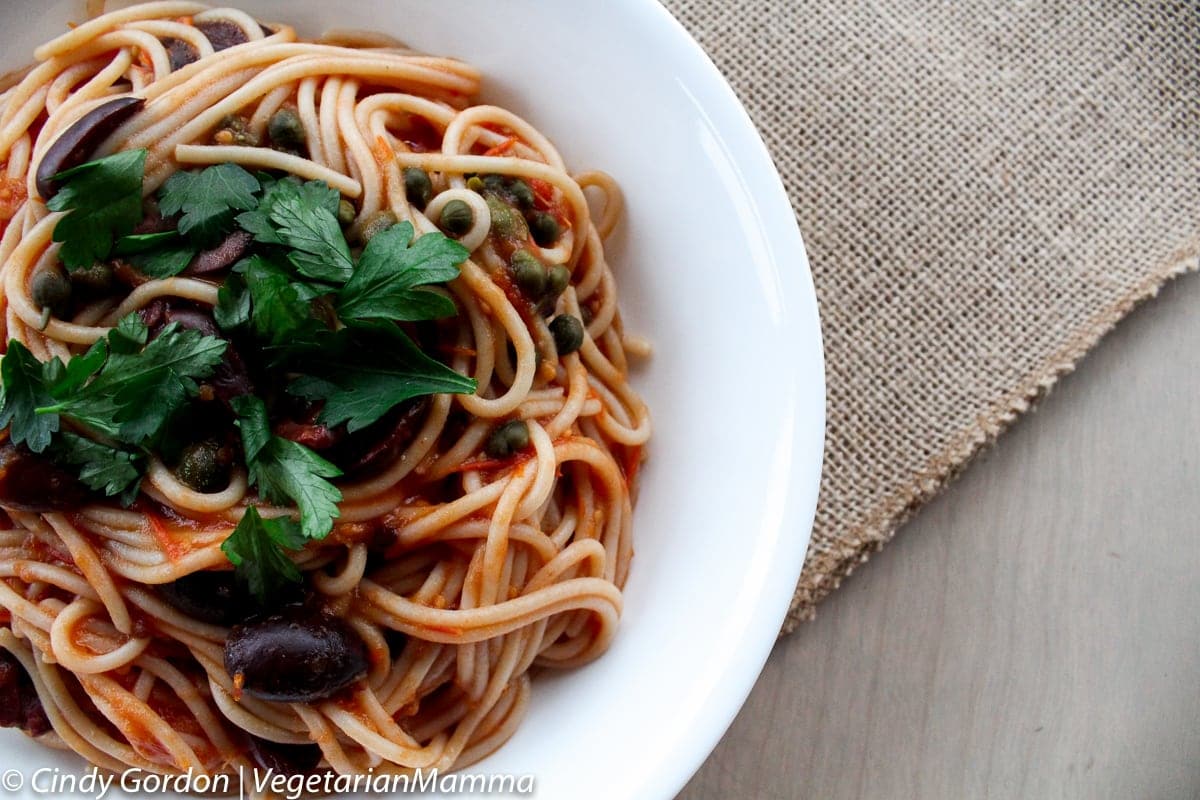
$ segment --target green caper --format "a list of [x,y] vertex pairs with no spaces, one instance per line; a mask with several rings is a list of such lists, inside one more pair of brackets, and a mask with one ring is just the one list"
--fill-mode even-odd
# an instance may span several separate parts
[[472,176],[465,182],[468,189],[477,193],[481,193],[485,187],[483,180],[477,176]]
[[547,295],[556,298],[566,289],[570,282],[571,274],[568,268],[565,265],[559,264],[550,268],[547,275]]
[[529,221],[529,227],[534,240],[539,246],[546,247],[553,245],[559,236],[559,224],[553,215],[543,212],[536,212]]
[[86,294],[101,295],[106,294],[114,288],[114,274],[112,265],[105,262],[94,262],[91,266],[71,272],[70,279],[73,289]]
[[519,250],[513,253],[510,262],[515,283],[528,298],[536,300],[540,298],[545,292],[547,284],[547,276],[546,269],[540,261],[526,250]]
[[584,339],[584,328],[582,322],[575,316],[564,314],[552,320],[549,324],[549,329],[554,339],[557,351],[560,356],[575,352],[582,346]]
[[376,235],[398,223],[398,219],[394,213],[389,209],[385,209],[374,213],[365,222],[361,231],[361,238],[364,244]]
[[494,192],[499,192],[503,190],[505,185],[505,180],[504,176],[497,174],[487,174],[482,177],[485,188]]
[[281,108],[270,117],[267,130],[272,144],[275,147],[287,150],[299,150],[305,146],[307,137],[302,121],[296,112],[287,108]]
[[486,201],[491,215],[491,230],[501,237],[524,241],[528,236],[528,229],[522,216],[510,206],[495,196],[489,196]]
[[419,167],[405,167],[403,177],[408,201],[420,209],[424,209],[432,196],[432,184],[427,173]]
[[72,289],[70,280],[56,267],[41,270],[34,275],[31,286],[31,295],[34,302],[38,306],[49,310],[56,316],[62,316],[69,307]]
[[340,225],[344,227],[348,226],[353,223],[356,217],[356,210],[353,204],[346,199],[342,199],[339,203],[338,207],[337,218]]
[[492,458],[505,458],[529,446],[529,433],[527,424],[521,420],[514,420],[503,424],[494,430],[489,437],[485,445],[485,453]]
[[510,187],[510,192],[513,197],[521,208],[528,208],[532,207],[535,201],[535,196],[533,191],[526,182],[518,178],[514,179]]
[[248,121],[240,115],[231,114],[226,116],[219,122],[217,130],[213,137],[216,144],[223,145],[258,146],[260,143],[259,138],[249,127]]
[[470,206],[464,200],[454,199],[446,203],[442,209],[439,220],[440,227],[452,236],[460,236],[466,233],[474,223],[474,214]]
[[221,447],[217,441],[206,440],[189,444],[182,450],[178,464],[175,470],[176,477],[183,483],[195,491],[205,493],[212,493],[220,491],[228,485],[230,476],[229,462],[222,458]]

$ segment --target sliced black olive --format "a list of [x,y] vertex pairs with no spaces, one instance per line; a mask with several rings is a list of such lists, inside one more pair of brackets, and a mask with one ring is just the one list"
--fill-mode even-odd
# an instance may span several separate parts
[[171,70],[175,71],[199,59],[199,53],[192,45],[183,40],[172,37],[168,37],[161,40],[168,53]]
[[38,166],[36,177],[36,189],[43,199],[48,200],[56,193],[57,187],[52,180],[53,176],[87,161],[97,146],[125,121],[144,106],[144,99],[134,97],[119,97],[106,102],[86,114],[74,123],[51,144]]
[[32,680],[18,660],[6,650],[0,648],[0,727],[16,727],[35,737],[47,732],[51,729],[51,725],[39,698]]
[[[156,337],[166,325],[175,322],[183,328],[197,330],[206,335],[226,339],[225,334],[220,331],[210,311],[180,305],[159,298],[147,304],[137,312],[149,329],[151,338]],[[229,341],[222,359],[206,383],[213,388],[216,398],[226,405],[236,396],[254,393],[255,383],[234,341]]]
[[424,419],[429,403],[428,395],[408,400],[393,409],[377,422],[361,430],[349,435],[325,456],[340,467],[347,476],[359,476],[379,469],[393,462],[414,440]]
[[186,575],[172,582],[158,587],[159,594],[173,607],[193,618],[210,624],[231,625],[246,619],[255,611],[253,600],[242,583],[238,581],[232,571],[203,570]]
[[237,45],[245,43],[249,40],[244,30],[234,23],[224,20],[216,20],[195,23],[195,27],[202,32],[210,42],[215,52]]
[[183,273],[187,275],[205,275],[221,272],[231,267],[246,254],[254,240],[253,235],[243,230],[235,230],[213,248],[199,252]]
[[234,627],[226,640],[224,658],[226,670],[246,694],[263,700],[287,702],[314,702],[328,698],[365,676],[368,666],[366,646],[345,622],[336,617],[303,606],[292,606],[261,620]]
[[247,735],[248,746],[247,750],[254,761],[260,768],[272,774],[289,775],[306,775],[313,772],[323,755],[317,744],[285,744],[268,741],[252,735]]
[[57,465],[46,455],[35,454],[23,446],[14,445],[10,440],[0,446],[0,505],[19,510],[37,513],[75,509],[87,503],[93,497],[74,474]]
[[[198,620],[211,624],[228,626],[243,622],[263,611],[264,607],[241,580],[231,571],[201,570],[184,576],[172,582],[157,587],[158,594],[174,608]],[[300,584],[290,584],[276,596],[269,599],[264,608],[274,609],[286,604],[303,602],[304,590]]]

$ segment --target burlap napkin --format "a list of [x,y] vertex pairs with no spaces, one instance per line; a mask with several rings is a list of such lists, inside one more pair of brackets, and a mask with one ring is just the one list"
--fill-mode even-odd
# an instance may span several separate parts
[[758,0],[666,0],[667,5],[709,52],[746,104],[784,177],[811,259],[823,322],[828,384],[827,452],[813,539],[784,631],[813,616],[815,604],[892,536],[897,528],[1079,360],[1117,321],[1174,275],[1196,268],[1200,244],[1200,3],[1078,2],[1074,0],[861,0],[787,3]]

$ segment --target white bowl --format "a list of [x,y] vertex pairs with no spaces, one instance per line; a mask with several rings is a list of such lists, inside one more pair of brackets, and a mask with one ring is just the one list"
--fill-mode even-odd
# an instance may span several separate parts
[[[679,24],[653,0],[593,3],[379,0],[245,0],[236,4],[265,21],[288,21],[310,36],[332,27],[379,29],[427,52],[456,56],[477,65],[485,76],[483,98],[521,113],[555,142],[572,169],[605,169],[624,189],[628,214],[608,246],[628,327],[654,340],[655,358],[634,377],[651,406],[655,429],[635,517],[635,555],[620,630],[610,651],[587,668],[535,678],[531,710],[509,743],[468,772],[534,774],[538,798],[666,800],[678,792],[718,741],[748,694],[774,642],[805,555],[817,494],[824,433],[823,362],[817,308],[805,251],[787,198],[761,139],[719,72]],[[0,8],[0,50],[7,69],[30,61],[33,48],[81,16],[82,0],[6,0]],[[27,777],[41,765],[78,773],[82,763],[6,731],[0,768],[18,768]]]

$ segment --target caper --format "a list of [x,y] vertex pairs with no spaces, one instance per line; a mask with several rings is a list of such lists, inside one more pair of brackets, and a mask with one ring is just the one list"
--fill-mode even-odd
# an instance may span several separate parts
[[214,135],[214,142],[221,145],[257,146],[260,144],[259,137],[249,128],[248,121],[239,115],[232,114],[224,117],[218,125],[218,129]]
[[483,180],[477,176],[472,176],[465,182],[468,189],[477,193],[481,193],[485,187]]
[[505,180],[504,176],[497,174],[489,174],[482,177],[485,188],[494,192],[499,192],[503,190],[505,185]]
[[526,250],[519,250],[514,252],[510,262],[515,283],[528,298],[537,300],[545,293],[547,282],[547,276],[545,268],[540,261]]
[[222,457],[220,444],[212,439],[188,444],[182,451],[175,473],[177,478],[186,485],[197,492],[208,493],[218,492],[228,486],[230,474],[229,465]]
[[503,424],[494,430],[489,437],[485,445],[485,453],[492,458],[504,458],[527,447],[529,443],[528,425],[523,420],[514,420]]
[[578,318],[571,315],[563,314],[552,320],[549,324],[549,329],[554,339],[557,351],[560,356],[572,353],[580,349],[584,340],[584,328],[582,323]]
[[559,224],[553,215],[543,212],[536,212],[529,221],[529,227],[534,240],[540,247],[548,247],[554,244],[559,236]]
[[345,199],[341,199],[338,206],[337,218],[340,225],[344,227],[351,225],[354,221],[357,213],[355,208],[351,202]]
[[532,207],[535,201],[535,196],[533,191],[526,181],[519,179],[514,179],[510,187],[510,192],[513,197],[521,208],[528,208]]
[[374,213],[367,219],[362,228],[361,234],[361,238],[364,243],[369,242],[371,238],[396,224],[399,220],[394,213],[389,209],[385,209]]
[[91,266],[71,272],[70,277],[72,286],[75,290],[96,295],[101,295],[110,292],[114,286],[114,276],[113,267],[107,262],[94,262]]
[[306,132],[299,116],[295,111],[287,108],[281,108],[270,117],[268,124],[268,134],[274,147],[289,150],[300,150],[306,143]]
[[566,289],[570,282],[571,275],[569,270],[565,265],[559,264],[550,268],[547,275],[547,295],[556,298]]
[[491,230],[501,237],[519,240],[525,240],[528,236],[528,230],[524,218],[510,206],[495,196],[488,196],[487,203],[491,217]]
[[31,289],[31,295],[34,302],[38,306],[49,310],[56,316],[62,316],[68,308],[71,296],[71,282],[59,269],[52,267],[38,271],[32,280]]
[[432,196],[432,185],[428,175],[422,168],[409,166],[403,170],[403,177],[408,201],[423,210]]
[[474,222],[474,214],[470,206],[462,200],[452,199],[442,209],[439,221],[440,227],[448,233],[454,236],[460,236],[466,233],[472,226]]

